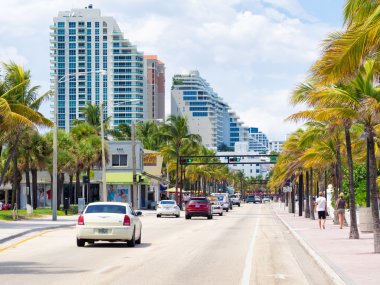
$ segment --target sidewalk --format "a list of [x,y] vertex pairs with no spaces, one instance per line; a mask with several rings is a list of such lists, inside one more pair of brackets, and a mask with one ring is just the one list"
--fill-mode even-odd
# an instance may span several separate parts
[[334,277],[334,272],[338,284],[364,284],[368,285],[375,284],[380,284],[380,254],[374,254],[374,242],[372,233],[362,233],[359,228],[360,239],[356,240],[349,239],[349,226],[339,230],[339,225],[334,225],[330,216],[326,221],[326,229],[320,231],[317,220],[306,219],[304,216],[298,216],[298,213],[294,214],[288,212],[288,208],[285,209],[283,203],[273,203],[272,207],[278,216],[289,229],[296,237],[304,248],[329,275]]
[[67,227],[74,226],[77,220],[78,216],[74,215],[75,216],[58,216],[56,221],[52,221],[51,216],[46,216],[39,218],[35,218],[26,220],[8,221],[0,221],[0,245],[11,240],[31,233],[38,232],[51,229]]

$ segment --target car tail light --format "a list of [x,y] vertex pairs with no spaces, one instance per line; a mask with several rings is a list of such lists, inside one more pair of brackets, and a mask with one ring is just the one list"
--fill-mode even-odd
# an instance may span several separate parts
[[123,226],[130,226],[130,217],[127,215],[124,216]]
[[78,223],[77,221],[78,225],[84,225],[84,216],[82,215],[81,214],[78,218]]

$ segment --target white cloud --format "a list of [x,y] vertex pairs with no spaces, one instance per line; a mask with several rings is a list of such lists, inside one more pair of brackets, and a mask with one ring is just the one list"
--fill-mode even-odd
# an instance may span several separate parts
[[0,62],[8,62],[13,61],[18,64],[20,65],[24,65],[28,63],[28,62],[27,58],[20,54],[17,48],[13,46],[11,46],[4,48],[0,48]]

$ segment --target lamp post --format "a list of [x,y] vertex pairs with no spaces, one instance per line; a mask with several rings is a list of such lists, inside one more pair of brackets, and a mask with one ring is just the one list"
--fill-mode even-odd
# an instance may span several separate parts
[[73,76],[89,74],[90,73],[96,73],[105,74],[105,71],[101,70],[96,70],[94,71],[71,73],[67,74],[58,79],[58,75],[55,71],[55,78],[54,101],[54,118],[53,141],[53,176],[52,195],[52,220],[55,221],[57,220],[57,196],[58,192],[57,185],[58,166],[57,155],[57,151],[58,145],[57,147],[58,119],[58,84],[70,80]]

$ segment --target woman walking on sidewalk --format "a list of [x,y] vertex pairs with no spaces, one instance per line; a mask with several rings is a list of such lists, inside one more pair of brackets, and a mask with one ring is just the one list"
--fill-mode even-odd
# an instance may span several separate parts
[[314,211],[317,212],[318,212],[318,222],[320,229],[325,229],[325,225],[327,208],[327,204],[326,199],[323,194],[323,192],[319,192],[319,197],[316,199]]
[[337,214],[338,214],[340,229],[344,228],[343,227],[345,212],[346,201],[344,199],[344,194],[343,192],[338,196],[340,197],[336,202]]

